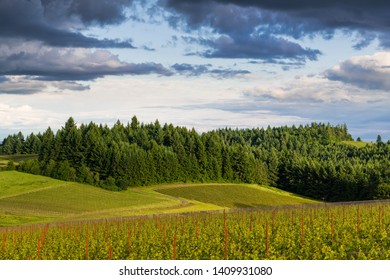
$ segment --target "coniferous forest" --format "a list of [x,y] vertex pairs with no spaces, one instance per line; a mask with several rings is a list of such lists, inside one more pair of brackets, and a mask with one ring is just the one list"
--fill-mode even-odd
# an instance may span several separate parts
[[[127,125],[118,121],[112,127],[93,123],[77,125],[73,118],[69,118],[63,127],[54,133],[50,127],[43,133],[27,135],[26,139],[22,133],[10,135],[4,139],[0,147],[1,154],[38,154],[38,159],[31,159],[21,163],[16,167],[19,171],[47,176],[68,181],[75,181],[95,185],[111,190],[123,190],[128,187],[180,182],[237,182],[270,185],[299,194],[326,201],[345,201],[390,198],[390,141],[384,144],[379,135],[376,143],[368,143],[361,145],[352,145],[347,142],[353,140],[345,124],[333,126],[329,124],[313,123],[311,125],[273,128],[234,129],[228,128],[199,133],[193,129],[166,124],[161,125],[158,120],[149,124],[140,123],[135,115]],[[8,168],[14,168],[13,164],[9,164]]]

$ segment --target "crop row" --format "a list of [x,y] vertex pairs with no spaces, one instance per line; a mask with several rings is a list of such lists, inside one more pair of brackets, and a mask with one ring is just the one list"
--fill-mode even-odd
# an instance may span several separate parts
[[86,222],[52,225],[35,225],[0,229],[0,259],[48,259],[52,260],[109,259],[148,259],[220,259],[357,259],[390,259],[390,204],[388,202],[362,205],[323,206],[249,211],[240,211],[229,213],[203,213],[187,215],[157,216],[152,218],[142,217],[134,219],[108,220],[96,222]]

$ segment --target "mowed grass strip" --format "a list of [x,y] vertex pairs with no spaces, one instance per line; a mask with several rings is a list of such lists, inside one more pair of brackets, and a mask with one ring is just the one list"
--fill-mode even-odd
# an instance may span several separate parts
[[155,189],[155,191],[168,195],[185,199],[196,200],[205,203],[213,204],[224,207],[233,208],[262,207],[263,206],[276,206],[300,204],[317,203],[316,201],[299,197],[287,192],[266,187],[252,185],[236,184],[224,184],[214,185],[198,185],[180,186],[167,188]]

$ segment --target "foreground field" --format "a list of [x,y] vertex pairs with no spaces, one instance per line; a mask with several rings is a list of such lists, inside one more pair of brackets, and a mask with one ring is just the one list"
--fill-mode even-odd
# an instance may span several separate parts
[[314,201],[301,198],[279,190],[264,187],[248,185],[213,184],[205,185],[194,185],[190,184],[134,188],[121,192],[115,192],[107,191],[97,187],[77,183],[55,180],[47,177],[39,176],[12,171],[0,172],[0,226],[8,226],[32,223],[74,221],[142,215],[172,213],[217,210],[241,207],[250,207],[310,203],[317,203]]
[[159,260],[176,259],[310,259],[390,259],[390,206],[389,202],[368,204],[300,206],[279,208],[271,208],[267,210],[241,210],[229,213],[204,213],[147,217],[66,224],[7,228],[0,229],[1,246],[0,251],[0,259],[52,259],[56,260],[69,259],[155,259]]
[[96,187],[11,171],[0,172],[0,227],[0,259],[49,259],[53,260],[106,259],[301,259],[390,259],[390,202],[386,201],[363,204],[323,204],[272,188],[259,186],[238,184],[186,184],[133,188],[123,192],[111,192]]

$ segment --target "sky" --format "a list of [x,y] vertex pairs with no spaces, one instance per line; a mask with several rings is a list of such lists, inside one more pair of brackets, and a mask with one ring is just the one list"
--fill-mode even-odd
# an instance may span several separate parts
[[118,120],[127,124],[135,114],[141,122],[150,123],[155,121],[193,128],[200,132],[226,127],[245,128],[308,124],[315,122],[346,125],[354,138],[360,137],[366,141],[375,141],[379,133],[384,141],[390,138],[390,2],[386,0],[257,0],[196,0],[0,0],[0,139],[19,131],[25,134],[43,132],[50,126],[54,130],[61,128],[71,115],[77,124],[93,122],[111,125]]

